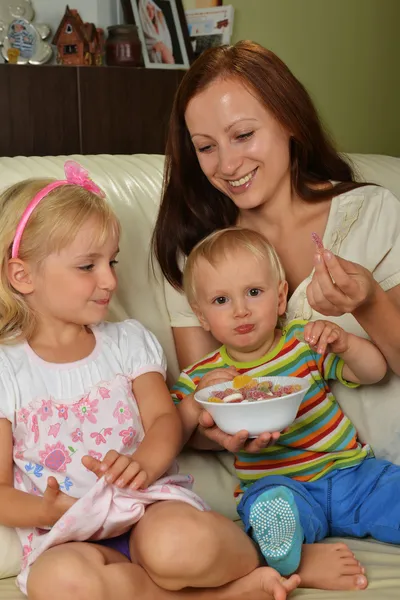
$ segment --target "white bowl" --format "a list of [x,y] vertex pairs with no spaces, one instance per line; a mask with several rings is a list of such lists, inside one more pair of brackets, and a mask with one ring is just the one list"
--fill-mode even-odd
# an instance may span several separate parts
[[253,377],[259,382],[269,381],[274,385],[284,386],[289,385],[301,385],[301,390],[291,394],[279,397],[251,402],[239,403],[226,403],[208,402],[208,398],[212,397],[212,392],[224,390],[233,386],[232,381],[219,384],[203,389],[196,393],[194,397],[197,402],[202,405],[205,410],[211,414],[217,426],[226,433],[233,435],[242,430],[249,431],[249,437],[256,437],[264,432],[282,431],[294,421],[301,403],[310,386],[306,379],[294,377],[271,376],[269,377]]

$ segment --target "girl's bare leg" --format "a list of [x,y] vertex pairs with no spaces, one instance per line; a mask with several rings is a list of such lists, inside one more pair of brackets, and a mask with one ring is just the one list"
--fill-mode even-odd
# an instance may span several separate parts
[[[105,600],[218,600],[285,600],[289,592],[298,586],[299,576],[293,576],[288,580],[284,580],[273,570],[267,567],[256,568],[258,562],[257,553],[245,534],[233,522],[213,513],[201,513],[182,503],[164,502],[150,507],[135,529],[131,539],[133,558],[146,566],[146,570],[139,564],[132,564],[120,553],[112,549],[94,544],[76,542],[62,545],[48,550],[33,564],[28,580],[28,600]],[[198,519],[200,514],[208,518]],[[172,570],[168,572],[166,561]]]
[[160,587],[170,590],[177,590],[189,587],[217,587],[249,574],[259,565],[259,558],[255,547],[249,537],[234,523],[218,513],[199,511],[187,504],[175,501],[157,502],[147,508],[145,514],[135,527],[131,536],[131,554],[133,561],[142,566]]

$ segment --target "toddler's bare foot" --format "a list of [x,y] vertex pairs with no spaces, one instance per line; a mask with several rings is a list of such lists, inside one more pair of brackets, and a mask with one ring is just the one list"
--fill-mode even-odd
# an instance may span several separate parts
[[327,590],[358,590],[365,589],[368,584],[364,569],[346,544],[342,543],[327,544],[319,543],[303,545],[301,561],[298,573],[301,579],[300,587],[311,588],[315,588]]
[[300,575],[293,575],[286,579],[273,569],[268,567],[259,567],[246,576],[229,584],[225,588],[229,600],[237,599],[244,600],[285,600],[290,592],[297,588],[300,582]]

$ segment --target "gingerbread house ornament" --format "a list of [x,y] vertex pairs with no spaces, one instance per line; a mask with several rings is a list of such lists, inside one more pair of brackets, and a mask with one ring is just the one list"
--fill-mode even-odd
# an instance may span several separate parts
[[104,33],[102,29],[96,28],[93,23],[84,23],[76,9],[70,9],[68,5],[53,40],[53,44],[57,47],[57,61],[59,64],[80,66],[101,65],[103,63],[104,43]]

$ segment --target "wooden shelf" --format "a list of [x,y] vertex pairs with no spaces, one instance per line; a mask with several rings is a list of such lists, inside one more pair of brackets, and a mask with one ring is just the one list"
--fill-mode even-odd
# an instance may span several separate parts
[[184,74],[183,70],[171,70],[118,67],[22,66],[2,64],[0,68],[0,156],[38,156],[68,154],[101,154],[164,153],[167,126],[175,92]]

